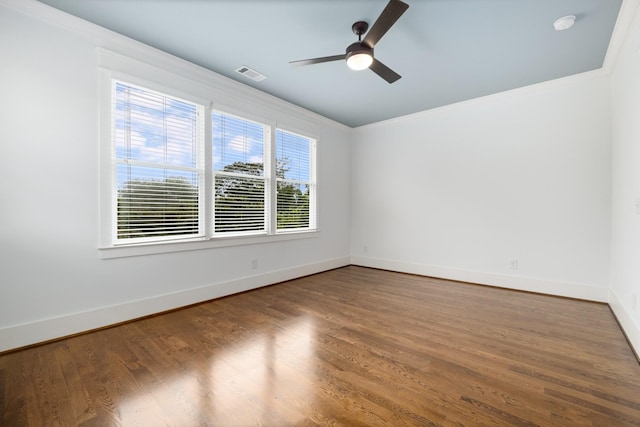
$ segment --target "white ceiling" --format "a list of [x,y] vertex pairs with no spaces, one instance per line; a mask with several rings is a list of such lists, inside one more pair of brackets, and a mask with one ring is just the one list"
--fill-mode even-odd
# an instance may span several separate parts
[[[403,77],[390,85],[370,70],[352,71],[341,61],[292,68],[288,61],[340,54],[358,38],[350,31],[354,21],[365,20],[372,25],[386,5],[387,0],[39,0],[47,4],[152,46],[352,127],[358,126],[536,83],[597,69],[602,67],[622,0],[403,0],[411,6],[376,46],[375,57]],[[555,32],[552,24],[557,18],[571,14],[577,16],[576,25],[567,31]],[[268,76],[266,80],[255,82],[235,72],[240,66],[248,66]]]

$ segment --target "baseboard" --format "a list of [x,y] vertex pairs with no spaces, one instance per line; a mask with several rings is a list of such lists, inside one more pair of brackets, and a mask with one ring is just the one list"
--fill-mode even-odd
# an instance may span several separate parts
[[609,306],[617,320],[636,356],[640,361],[640,327],[633,319],[632,314],[627,311],[613,290],[609,290]]
[[344,257],[324,261],[237,279],[182,291],[128,302],[121,304],[94,309],[7,327],[0,328],[0,352],[16,349],[124,322],[205,301],[317,273],[345,266],[350,264],[350,257]]
[[555,281],[525,277],[504,275],[421,264],[410,263],[398,261],[365,257],[351,256],[351,264],[356,265],[438,278],[511,289],[579,299],[600,302],[608,302],[608,288],[567,282]]
[[613,294],[606,288],[571,283],[495,274],[365,257],[344,257],[334,259],[212,284],[206,286],[81,312],[0,328],[0,352],[7,351],[48,341],[124,322],[205,301],[345,266],[350,264],[426,276],[526,291],[601,302],[608,302],[636,352],[640,349],[640,331]]

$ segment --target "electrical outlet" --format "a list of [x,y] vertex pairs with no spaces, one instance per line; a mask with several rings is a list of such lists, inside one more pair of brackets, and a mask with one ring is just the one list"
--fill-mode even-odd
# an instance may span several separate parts
[[511,260],[510,261],[510,269],[517,270],[519,266],[519,261],[517,259],[513,259]]
[[258,265],[258,260],[257,258],[253,258],[251,261],[251,268],[253,269],[257,269]]
[[637,311],[637,294],[633,293],[635,294],[632,294],[632,307],[633,311]]
[[364,245],[366,246],[363,247],[364,253],[368,253],[368,246]]

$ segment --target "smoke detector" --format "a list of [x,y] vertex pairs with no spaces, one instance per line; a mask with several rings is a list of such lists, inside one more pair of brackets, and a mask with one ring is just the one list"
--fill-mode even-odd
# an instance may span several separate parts
[[576,19],[576,15],[567,15],[556,20],[553,25],[555,30],[557,31],[561,31],[566,30],[570,28],[574,25]]

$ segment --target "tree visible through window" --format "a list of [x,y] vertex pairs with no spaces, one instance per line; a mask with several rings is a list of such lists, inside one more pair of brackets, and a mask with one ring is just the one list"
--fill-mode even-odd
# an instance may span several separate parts
[[220,113],[212,113],[212,131],[214,182],[214,233],[235,232],[264,232],[267,228],[267,217],[265,209],[266,185],[264,162],[264,149],[267,132],[266,126],[240,118]]
[[276,133],[276,166],[277,188],[277,229],[282,230],[308,228],[315,226],[312,214],[313,210],[311,204],[314,189],[312,163],[313,143],[311,139],[278,129]]

